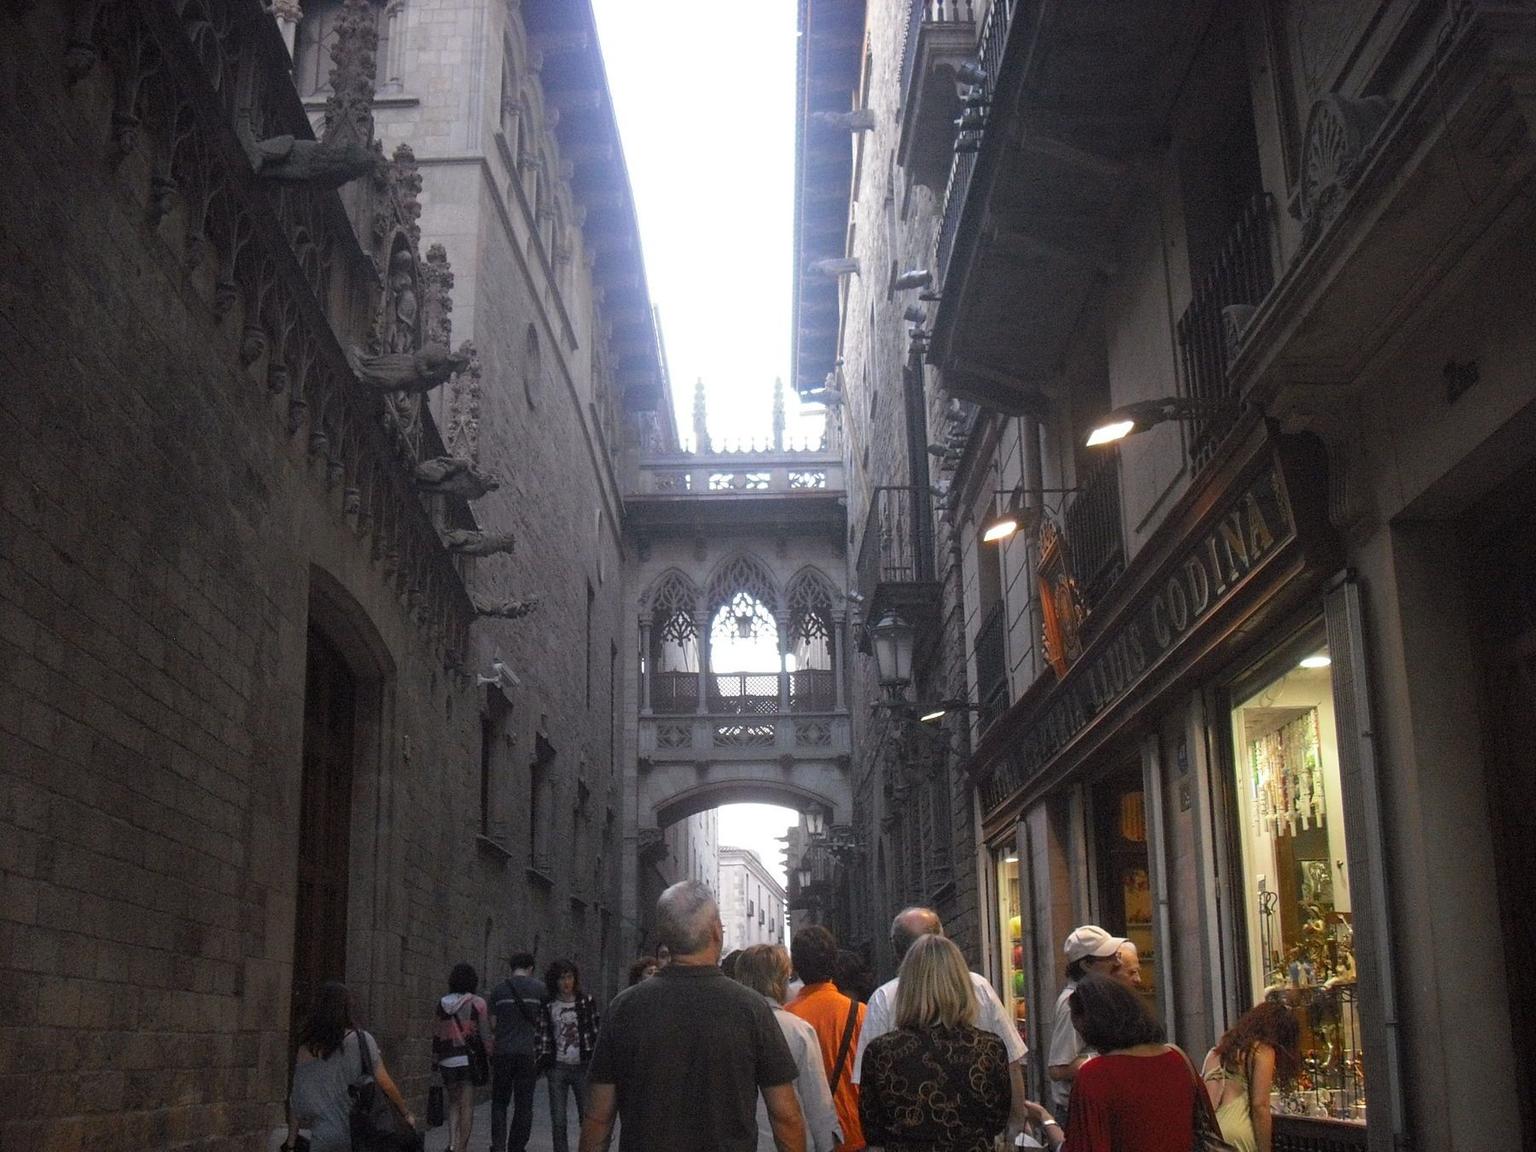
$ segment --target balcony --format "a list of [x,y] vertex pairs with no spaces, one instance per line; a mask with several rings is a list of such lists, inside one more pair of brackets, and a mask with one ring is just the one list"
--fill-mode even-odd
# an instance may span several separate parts
[[1237,418],[1238,404],[1228,371],[1252,315],[1273,286],[1275,265],[1272,246],[1272,197],[1262,192],[1249,202],[1208,270],[1197,280],[1191,301],[1177,325],[1182,387],[1185,396],[1228,406],[1219,415],[1197,418],[1190,423],[1188,449],[1193,472],[1198,473],[1209,461]]
[[805,451],[721,452],[647,454],[632,466],[626,482],[626,503],[636,526],[693,531],[702,526],[727,528],[749,525],[756,527],[824,524],[842,531],[845,490],[842,458],[819,448]]
[[888,612],[894,612],[919,630],[919,646],[937,631],[940,588],[934,571],[932,501],[929,488],[913,486],[883,486],[873,488],[858,555],[857,572],[859,591],[864,598],[865,620],[875,622]]
[[1131,174],[1138,156],[1167,129],[1165,113],[1185,76],[1209,11],[1197,3],[1068,4],[1021,0],[993,0],[978,40],[977,60],[987,75],[986,121],[955,141],[933,267],[942,290],[928,358],[943,368],[950,392],[993,408],[1017,411],[1039,406],[1053,381],[1086,303],[1102,278],[1117,271],[1116,253],[1106,239],[1116,235],[1139,188]]
[[1126,555],[1121,507],[1119,455],[1112,453],[1099,460],[1092,469],[1079,477],[1079,491],[1065,513],[1065,530],[1071,558],[1072,572],[1086,611],[1090,613],[1104,598],[1125,569]]
[[963,111],[956,74],[959,65],[973,58],[976,47],[976,10],[984,0],[912,0],[906,29],[901,80],[901,118],[897,161],[916,183],[941,191],[949,169],[956,131],[954,122]]

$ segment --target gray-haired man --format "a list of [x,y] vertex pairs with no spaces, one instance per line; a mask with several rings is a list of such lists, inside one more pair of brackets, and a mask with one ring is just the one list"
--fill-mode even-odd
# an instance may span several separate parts
[[580,1143],[581,1152],[605,1152],[616,1118],[621,1119],[620,1152],[755,1152],[757,1143],[756,1102],[761,1092],[779,1152],[805,1152],[805,1129],[793,1083],[799,1071],[765,998],[725,976],[718,967],[724,933],[713,892],[694,880],[669,886],[657,903],[658,937],[671,953],[671,962],[653,977],[622,992],[609,1004],[589,1070],[589,1100]]

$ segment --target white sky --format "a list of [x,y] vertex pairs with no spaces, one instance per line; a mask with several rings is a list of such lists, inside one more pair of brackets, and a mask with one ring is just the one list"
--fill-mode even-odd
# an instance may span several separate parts
[[[682,436],[691,438],[694,380],[705,380],[711,431],[716,441],[771,437],[772,387],[776,376],[789,388],[794,160],[796,0],[738,0],[665,10],[638,0],[593,0],[600,36],[637,208],[651,296],[659,309]],[[786,399],[789,436],[819,435],[821,417],[799,418],[797,401]]]
[[[691,438],[694,381],[705,380],[711,434],[717,441],[770,440],[774,378],[789,386],[794,171],[796,0],[735,0],[670,10],[633,0],[592,0],[636,202],[651,296],[659,308],[681,435]],[[770,872],[785,882],[777,838],[798,819],[793,810],[766,805],[730,805],[719,809],[720,844],[754,849]],[[785,397],[790,437],[818,436],[822,420],[816,408],[802,416],[792,394]],[[759,667],[761,653],[742,652],[741,668]],[[776,670],[777,658],[770,650],[762,670]]]

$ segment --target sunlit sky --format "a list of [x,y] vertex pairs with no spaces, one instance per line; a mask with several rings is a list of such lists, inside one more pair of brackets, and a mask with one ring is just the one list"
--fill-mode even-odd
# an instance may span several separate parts
[[[796,0],[741,0],[674,10],[632,0],[592,0],[638,213],[650,292],[660,314],[681,435],[691,437],[694,381],[705,381],[711,433],[717,444],[770,439],[774,379],[789,383],[794,168]],[[720,843],[753,849],[783,882],[777,837],[796,817],[788,808],[736,804],[720,810]],[[817,435],[821,418],[786,398],[790,436]]]
[[[774,378],[789,384],[794,158],[796,7],[794,0],[750,0],[671,10],[632,0],[593,0],[628,168],[636,200],[650,292],[660,314],[681,434],[691,437],[694,382],[705,380],[711,432],[717,442],[770,438]],[[803,436],[819,432],[820,417],[800,419],[798,402],[786,399],[790,435]]]

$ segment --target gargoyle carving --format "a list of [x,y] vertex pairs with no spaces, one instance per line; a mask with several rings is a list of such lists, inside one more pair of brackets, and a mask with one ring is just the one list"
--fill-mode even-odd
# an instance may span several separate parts
[[423,393],[439,386],[469,365],[471,356],[464,350],[455,352],[440,344],[428,343],[415,352],[400,352],[370,355],[353,345],[350,358],[355,375],[365,385],[380,392],[400,392]]
[[449,530],[443,534],[444,543],[450,551],[458,554],[482,557],[503,554],[512,554],[516,540],[512,532],[497,533],[482,531],[460,530]]
[[490,601],[474,595],[472,600],[475,611],[479,615],[513,620],[528,616],[539,608],[542,602],[542,596],[533,596],[526,599],[510,599],[499,601]]
[[422,462],[416,467],[415,475],[419,490],[427,493],[458,496],[466,500],[475,500],[499,488],[500,484],[496,478],[478,470],[471,461],[460,458],[444,456]]
[[260,179],[278,182],[303,184],[320,189],[334,189],[366,175],[374,175],[385,169],[387,162],[373,145],[356,142],[327,142],[301,139],[288,133],[257,141],[246,131],[241,131],[240,137],[255,174]]

